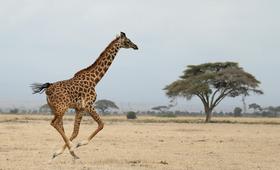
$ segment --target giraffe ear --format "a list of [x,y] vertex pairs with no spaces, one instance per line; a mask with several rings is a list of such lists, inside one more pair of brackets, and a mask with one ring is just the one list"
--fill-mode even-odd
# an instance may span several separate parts
[[126,34],[123,32],[121,32],[120,35],[122,37],[126,37]]

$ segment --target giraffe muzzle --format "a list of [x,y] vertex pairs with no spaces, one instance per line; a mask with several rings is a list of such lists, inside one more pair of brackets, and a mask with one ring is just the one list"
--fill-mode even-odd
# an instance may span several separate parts
[[134,44],[132,48],[135,50],[138,50],[138,46]]

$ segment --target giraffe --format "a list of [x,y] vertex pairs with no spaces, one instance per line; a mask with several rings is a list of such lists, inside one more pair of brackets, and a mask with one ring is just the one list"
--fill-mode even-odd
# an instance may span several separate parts
[[[47,102],[54,116],[50,124],[57,130],[65,142],[64,146],[53,154],[52,159],[63,153],[66,147],[75,160],[80,158],[74,153],[74,149],[84,145],[87,145],[92,138],[100,131],[104,128],[104,124],[99,115],[96,111],[93,105],[96,99],[95,87],[105,74],[112,63],[116,55],[121,48],[131,48],[135,50],[138,49],[137,45],[132,42],[129,38],[127,38],[125,33],[121,32],[105,49],[96,60],[92,65],[79,71],[71,78],[67,80],[59,81],[58,82],[41,84],[37,83],[32,84],[31,87],[33,91],[33,94],[38,93],[42,93],[45,91],[47,98]],[[98,126],[89,136],[87,139],[77,143],[76,145],[73,145],[72,140],[76,138],[78,134],[81,121],[83,116],[83,112],[89,113],[92,118],[97,122]],[[75,115],[74,126],[72,134],[69,139],[65,134],[63,124],[63,117],[68,108],[74,108],[76,113]]]

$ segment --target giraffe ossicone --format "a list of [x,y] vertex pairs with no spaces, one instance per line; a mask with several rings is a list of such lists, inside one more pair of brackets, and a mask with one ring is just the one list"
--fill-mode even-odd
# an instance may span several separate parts
[[[63,153],[66,148],[68,148],[70,153],[74,159],[78,159],[78,157],[74,152],[74,148],[88,144],[88,143],[97,133],[103,129],[104,124],[97,112],[95,111],[94,104],[96,97],[95,87],[101,79],[105,74],[112,63],[116,55],[121,48],[131,48],[136,50],[138,49],[137,45],[133,43],[130,39],[126,37],[125,33],[121,32],[105,49],[96,60],[92,65],[79,71],[71,78],[67,80],[59,81],[58,82],[41,84],[35,83],[31,85],[34,94],[39,93],[45,92],[47,96],[47,102],[53,113],[54,117],[50,124],[60,133],[65,143],[65,144],[62,148],[53,154],[53,159],[54,158]],[[89,137],[85,140],[80,142],[75,146],[70,142],[78,136],[79,129],[83,114],[82,112],[88,112],[93,119],[97,122],[98,126],[96,130],[91,133]],[[73,108],[76,112],[73,132],[69,139],[65,134],[63,124],[63,118],[64,114],[69,108]]]

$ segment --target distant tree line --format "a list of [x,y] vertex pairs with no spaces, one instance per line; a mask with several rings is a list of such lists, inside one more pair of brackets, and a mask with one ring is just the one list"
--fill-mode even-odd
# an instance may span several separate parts
[[[164,117],[188,116],[201,116],[205,115],[204,111],[194,112],[190,112],[186,110],[185,111],[179,110],[171,110],[175,105],[172,100],[168,105],[161,105],[152,107],[149,111],[137,111],[133,113],[128,112],[126,113],[122,113],[114,111],[120,108],[112,101],[108,100],[100,100],[95,103],[96,107],[100,114],[104,115],[125,114],[129,114],[129,118],[132,114],[143,115],[148,115]],[[263,107],[256,103],[252,103],[248,105],[249,107],[250,113],[246,113],[239,107],[235,107],[232,112],[226,112],[222,111],[218,112],[213,110],[213,116],[223,117],[224,116],[231,116],[238,117],[242,116],[247,117],[280,117],[280,106],[273,106]],[[47,103],[36,109],[26,109],[21,107],[17,108],[17,107],[9,109],[0,109],[0,113],[17,114],[51,114],[51,111]],[[68,114],[75,114],[75,110],[72,109],[68,110]]]

